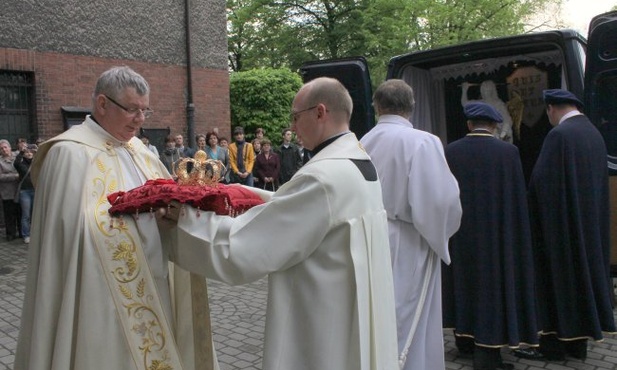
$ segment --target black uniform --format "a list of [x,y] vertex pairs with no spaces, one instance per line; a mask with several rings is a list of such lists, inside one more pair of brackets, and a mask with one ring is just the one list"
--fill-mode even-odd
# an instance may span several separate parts
[[533,258],[525,182],[518,150],[515,146],[495,138],[488,131],[476,130],[465,137],[448,145],[444,153],[451,170],[459,183],[463,213],[460,230],[450,239],[451,265],[442,267],[442,274],[444,327],[454,329],[457,338],[471,338],[471,351],[474,346],[496,350],[503,346],[515,347],[521,344],[538,345],[534,287]]
[[[551,351],[562,351],[560,339],[587,341],[587,337],[597,340],[602,339],[602,331],[616,332],[611,302],[610,262],[608,173],[606,164],[607,152],[602,136],[585,115],[577,115],[567,119],[551,130],[545,139],[539,157],[532,173],[529,189],[529,198],[536,265],[539,308],[539,323],[543,336],[553,333],[555,348],[546,348]],[[583,342],[579,354],[582,358],[587,353]]]

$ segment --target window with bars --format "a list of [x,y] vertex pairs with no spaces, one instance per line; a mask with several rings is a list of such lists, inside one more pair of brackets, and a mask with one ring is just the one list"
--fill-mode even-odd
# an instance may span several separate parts
[[26,138],[30,142],[35,141],[34,116],[34,78],[33,73],[0,70],[0,139],[5,139],[15,146],[16,139],[21,137]]

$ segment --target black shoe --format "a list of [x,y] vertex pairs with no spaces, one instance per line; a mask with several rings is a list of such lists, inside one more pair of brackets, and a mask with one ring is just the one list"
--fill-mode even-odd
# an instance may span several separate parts
[[512,350],[513,354],[517,357],[525,359],[536,360],[543,360],[545,359],[543,355],[535,348],[518,348],[520,349],[516,349]]

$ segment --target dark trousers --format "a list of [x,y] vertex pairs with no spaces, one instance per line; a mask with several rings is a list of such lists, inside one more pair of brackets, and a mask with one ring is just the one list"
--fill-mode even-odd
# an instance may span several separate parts
[[13,199],[9,200],[2,200],[4,219],[6,231],[6,236],[8,240],[12,240],[18,236],[20,232],[19,227],[19,215],[20,211],[19,204],[15,203]]

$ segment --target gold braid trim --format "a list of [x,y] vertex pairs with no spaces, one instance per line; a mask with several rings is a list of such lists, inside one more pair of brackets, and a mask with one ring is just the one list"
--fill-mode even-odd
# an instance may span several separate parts
[[139,240],[134,237],[136,231],[123,218],[113,220],[108,213],[109,204],[107,200],[107,194],[117,191],[118,183],[117,174],[101,160],[105,154],[95,157],[95,162],[97,174],[91,181],[90,195],[96,203],[94,217],[96,228],[92,233],[101,236],[94,239],[102,267],[122,325],[125,336],[137,368],[145,370],[167,370],[182,369],[178,352],[174,342],[171,329],[165,317],[158,293]]

